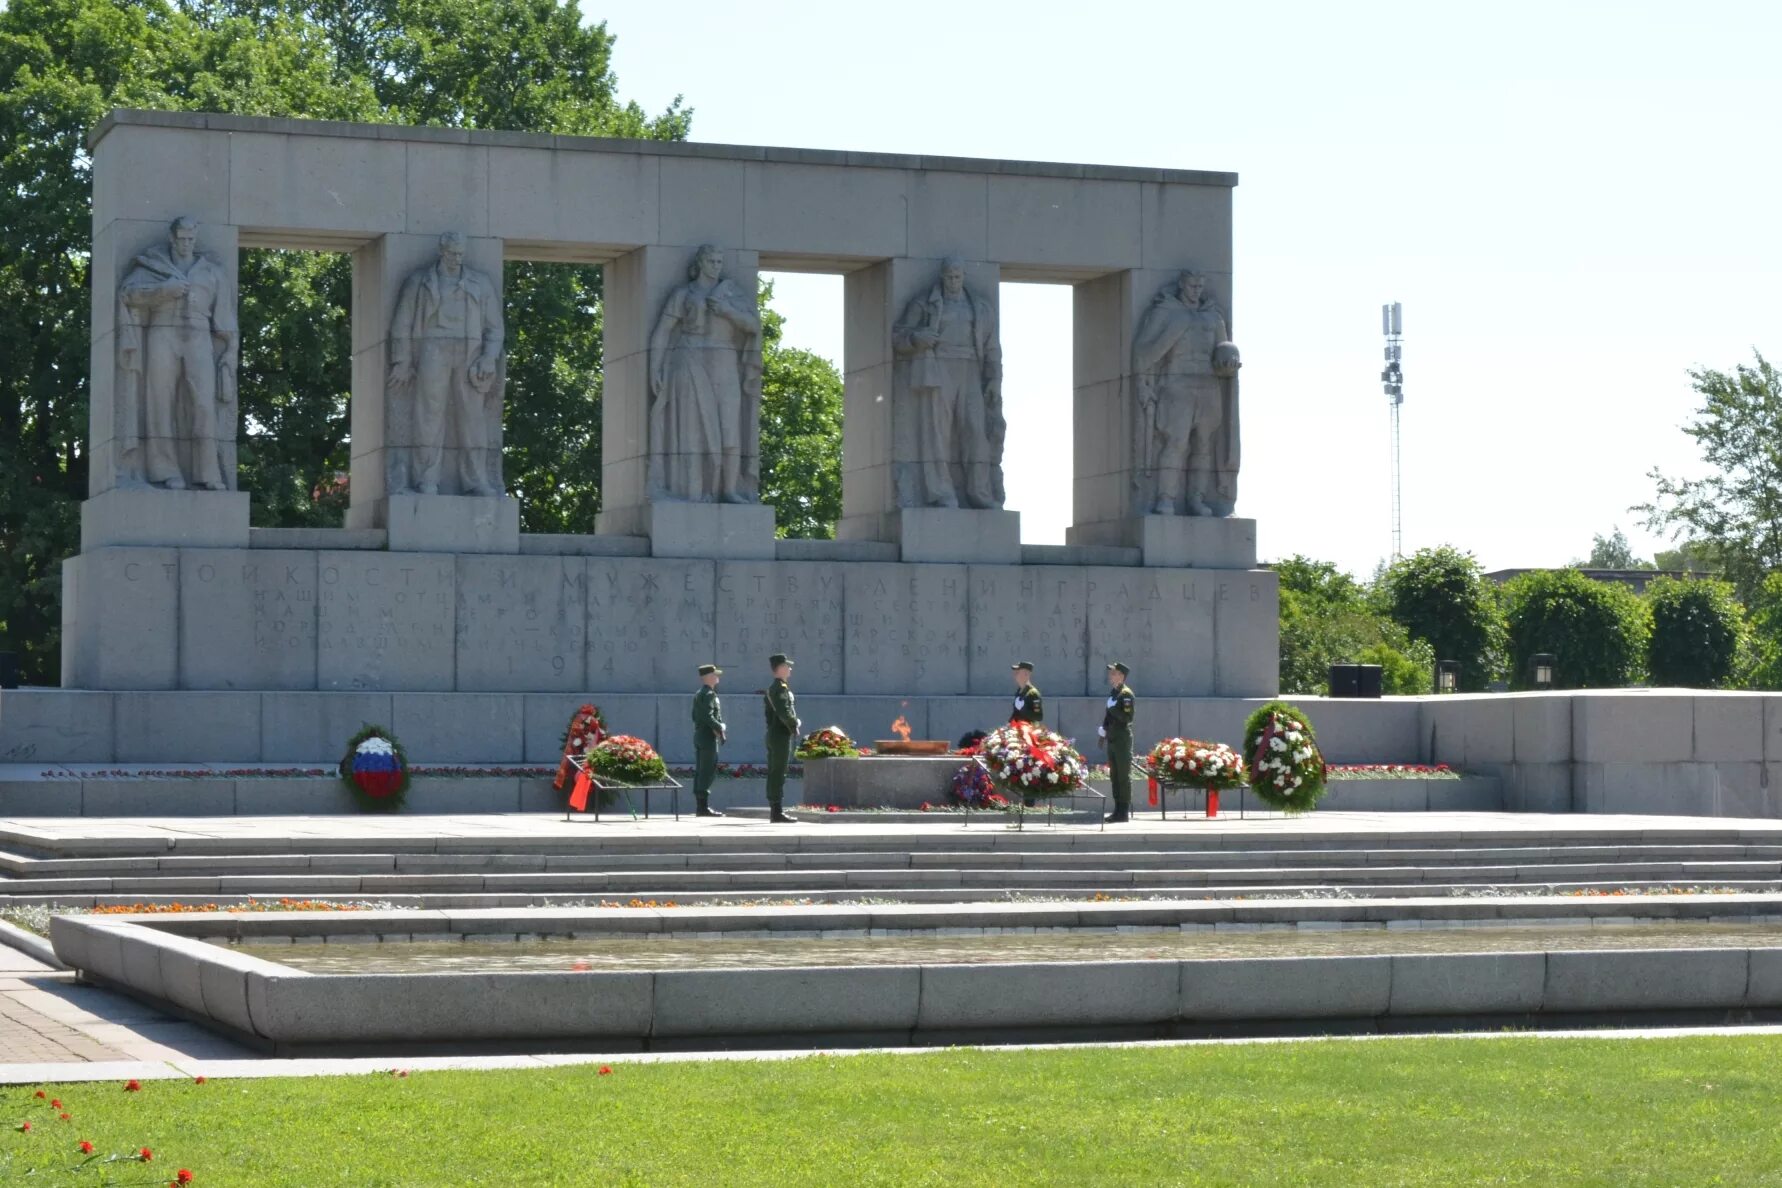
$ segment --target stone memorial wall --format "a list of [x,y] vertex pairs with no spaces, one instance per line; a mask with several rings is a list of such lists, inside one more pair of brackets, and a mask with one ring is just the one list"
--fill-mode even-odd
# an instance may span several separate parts
[[[700,662],[751,673],[771,651],[794,655],[800,692],[882,700],[1003,695],[1012,656],[1035,659],[1048,694],[1095,696],[1110,658],[1134,664],[1148,693],[1170,697],[1260,697],[1276,690],[1276,581],[1256,566],[1256,524],[1236,516],[1238,349],[1231,340],[1231,174],[545,136],[192,114],[113,112],[94,131],[93,463],[80,554],[64,563],[64,684],[84,689],[657,695],[686,690]],[[343,529],[256,529],[234,472],[239,433],[237,269],[242,248],[303,248],[349,252],[353,262],[350,508]],[[506,354],[516,337],[501,294],[504,260],[593,262],[605,266],[602,513],[581,535],[527,537],[501,469]],[[836,542],[776,542],[773,509],[760,503],[761,334],[753,294],[763,268],[844,274],[844,508]],[[1025,546],[1003,488],[1006,426],[1027,395],[1004,388],[998,285],[1006,280],[1070,284],[1075,296],[1073,521],[1067,546]]]

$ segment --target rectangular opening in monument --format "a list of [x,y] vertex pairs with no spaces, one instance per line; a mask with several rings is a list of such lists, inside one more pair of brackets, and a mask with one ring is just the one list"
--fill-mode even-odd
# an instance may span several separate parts
[[604,341],[603,268],[597,264],[508,259],[503,268],[505,335],[505,397],[503,407],[503,462],[506,491],[519,500],[522,533],[593,534],[597,513],[601,510],[603,350]]
[[764,271],[759,275],[764,296],[760,482],[762,502],[775,506],[777,534],[790,538],[833,539],[842,508],[844,285],[839,273]]
[[1028,544],[1063,544],[1071,520],[1074,461],[1073,428],[1072,289],[1066,284],[1001,283],[999,297],[1003,377],[1001,411],[1006,428],[1002,453],[1006,508],[1021,512],[1021,539]]
[[235,487],[252,493],[251,522],[257,527],[337,528],[343,525],[349,498],[349,398],[352,386],[351,255],[336,252],[243,247],[239,253],[239,359],[233,375],[220,368],[217,397],[218,435],[224,453],[223,470],[236,472]]

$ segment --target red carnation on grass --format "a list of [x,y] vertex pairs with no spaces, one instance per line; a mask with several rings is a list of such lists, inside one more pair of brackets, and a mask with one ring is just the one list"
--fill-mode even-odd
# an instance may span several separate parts
[[91,1154],[95,1150],[93,1142],[82,1140],[78,1145],[79,1151],[84,1154]]
[[598,1075],[603,1076],[611,1075],[613,1071],[612,1067],[609,1065],[601,1065],[598,1070]]
[[195,1084],[202,1085],[206,1083],[207,1079],[204,1075],[200,1075],[195,1078]]
[[60,1120],[67,1122],[71,1121],[71,1116],[68,1112],[63,1112],[58,1115]]
[[32,1127],[31,1121],[28,1120],[21,1122],[17,1129],[22,1133],[27,1133],[31,1131]]
[[37,1099],[42,1099],[46,1098],[46,1093],[42,1090],[37,1090],[33,1096]]
[[51,1107],[60,1110],[63,1104],[60,1099],[50,1099],[50,1103]]
[[140,1149],[138,1157],[142,1162],[147,1162],[151,1161],[153,1157],[151,1149],[144,1147]]
[[124,1089],[128,1092],[137,1092],[141,1090],[141,1083],[136,1079],[130,1079],[124,1084]]
[[175,1184],[186,1184],[191,1183],[194,1177],[192,1172],[188,1169],[179,1169],[173,1182]]

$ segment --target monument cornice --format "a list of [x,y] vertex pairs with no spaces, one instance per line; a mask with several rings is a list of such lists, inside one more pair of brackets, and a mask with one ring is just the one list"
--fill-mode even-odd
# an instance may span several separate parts
[[1234,172],[850,151],[564,135],[205,113],[115,109],[103,118],[88,136],[89,152],[113,129],[122,126],[385,140],[422,143],[541,149],[626,155],[1027,177],[1236,187],[1239,176]]

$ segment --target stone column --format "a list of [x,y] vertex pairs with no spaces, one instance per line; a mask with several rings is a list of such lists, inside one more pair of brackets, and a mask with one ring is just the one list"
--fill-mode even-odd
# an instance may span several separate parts
[[[1158,516],[1142,505],[1136,480],[1149,464],[1138,442],[1138,393],[1132,371],[1132,344],[1140,320],[1158,292],[1178,275],[1179,269],[1121,270],[1074,285],[1073,334],[1073,439],[1074,445],[1073,524],[1067,531],[1068,544],[1140,548],[1147,566],[1248,569],[1256,564],[1255,520],[1234,517]],[[1207,272],[1206,279],[1221,305],[1230,308],[1230,273]]]
[[[916,411],[908,380],[909,361],[896,357],[892,331],[912,303],[924,297],[938,283],[945,259],[899,257],[849,273],[845,276],[843,514],[837,528],[838,539],[896,542],[903,561],[1017,563],[1020,559],[1019,514],[1005,509],[921,507],[919,475],[921,462]],[[966,261],[966,288],[999,312],[1000,266],[993,262]],[[1004,392],[1005,415],[1011,398]]]
[[[387,528],[389,549],[407,551],[518,553],[518,501],[509,496],[489,497],[456,493],[454,483],[441,483],[441,494],[391,493],[392,480],[399,481],[416,441],[406,401],[392,401],[389,386],[392,323],[403,284],[413,274],[439,259],[439,234],[385,234],[374,239],[353,253],[352,334],[351,474],[347,528]],[[465,237],[464,266],[486,275],[500,293],[503,273],[502,241],[486,237]],[[449,420],[442,472],[455,476],[458,450],[454,426]]]
[[[774,555],[774,514],[770,505],[695,502],[657,498],[650,489],[650,341],[666,302],[676,289],[688,283],[688,272],[701,244],[635,248],[605,267],[602,414],[602,508],[596,525],[599,534],[649,537],[652,556],[733,559],[772,559]],[[717,245],[724,253],[724,277],[751,294],[758,285],[758,254]]]

